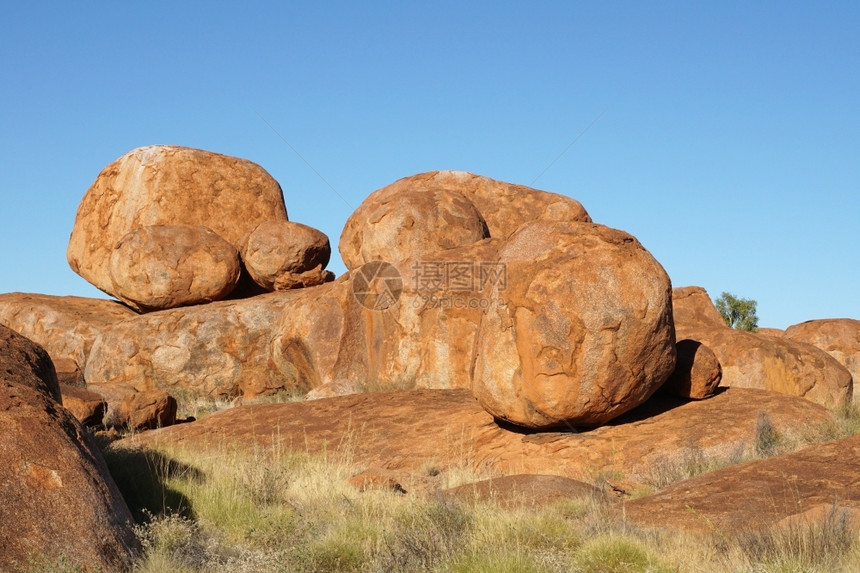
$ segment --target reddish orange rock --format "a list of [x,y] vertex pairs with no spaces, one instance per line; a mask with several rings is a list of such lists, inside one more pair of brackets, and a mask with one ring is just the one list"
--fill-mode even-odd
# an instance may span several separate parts
[[786,337],[796,341],[811,344],[826,352],[848,369],[852,376],[854,384],[860,384],[860,320],[843,318],[845,319],[831,319],[813,320],[790,326],[785,332]]
[[328,237],[324,233],[308,226],[293,221],[264,221],[256,227],[242,243],[241,253],[244,264],[248,272],[257,284],[269,291],[275,290],[276,283],[285,276],[300,275],[318,267],[320,275],[330,259],[331,249]]
[[110,293],[138,311],[146,312],[221,300],[229,295],[237,285],[241,269],[238,250],[207,227],[184,225],[155,225],[137,228],[125,235],[118,243],[110,256],[110,275],[112,286]]
[[[565,196],[516,184],[499,181],[462,171],[432,171],[403,178],[371,194],[363,204],[379,203],[406,192],[424,192],[447,191],[461,194],[475,206],[488,226],[490,237],[507,240],[523,223],[539,220],[547,220],[563,222],[591,222],[590,216],[578,201]],[[344,236],[341,236],[341,249],[344,249]],[[345,232],[351,229],[349,220]],[[351,231],[346,236],[353,236]]]
[[774,525],[809,524],[809,519],[822,518],[821,506],[834,507],[834,503],[850,507],[860,501],[860,490],[856,487],[860,478],[860,435],[816,445],[794,453],[768,459],[754,461],[705,474],[677,483],[654,494],[625,503],[618,511],[638,527],[681,529],[703,532],[716,531],[731,534]]
[[813,346],[787,338],[764,336],[725,327],[703,327],[684,330],[684,336],[708,346],[717,357],[722,369],[721,386],[756,388],[805,398],[829,408],[839,408],[851,400],[853,386],[851,375],[841,364],[825,352]]
[[72,413],[77,420],[85,427],[95,427],[102,424],[107,408],[107,403],[102,396],[94,392],[78,387],[65,384],[60,384],[60,389],[63,400],[63,406]]
[[675,368],[676,352],[669,277],[662,267],[634,237],[621,231],[588,223],[563,223],[539,221],[525,225],[501,248],[496,262],[505,267],[507,280],[487,287],[483,297],[496,302],[483,313],[477,339],[472,391],[483,407],[497,418],[525,427],[540,429],[564,426],[592,426],[602,424],[643,403],[663,384]]
[[271,361],[271,342],[274,326],[285,312],[285,307],[300,291],[266,294],[247,299],[215,302],[209,304],[170,309],[137,316],[114,324],[104,329],[93,344],[85,373],[88,388],[102,394],[117,386],[128,386],[135,392],[158,390],[177,395],[220,397],[250,396],[296,389],[288,386]]
[[457,191],[440,189],[415,190],[401,189],[395,192],[385,188],[371,194],[355,211],[347,221],[340,239],[339,248],[344,264],[351,270],[375,260],[396,263],[418,255],[472,244],[489,236],[487,225],[479,211],[467,197]]
[[702,327],[728,327],[705,289],[697,286],[688,286],[686,287],[677,287],[672,290],[673,315],[676,329],[679,339],[683,338],[684,331],[689,328]]
[[177,403],[173,397],[161,391],[156,390],[152,391],[135,393],[123,401],[119,408],[119,416],[116,421],[123,425],[137,431],[154,429],[173,425],[176,421]]
[[722,378],[722,369],[714,351],[697,341],[686,339],[677,342],[677,361],[675,370],[660,390],[672,393],[683,398],[704,399],[713,395]]
[[0,325],[0,374],[6,382],[29,386],[62,404],[62,399],[54,366],[48,354],[42,347],[11,329]]
[[103,329],[126,318],[137,316],[135,312],[117,301],[67,296],[62,297],[38,294],[10,293],[0,295],[0,323],[5,325],[32,340],[44,348],[55,362],[69,368],[70,364],[61,360],[71,360],[81,371],[85,366],[94,341]]
[[278,447],[312,453],[330,452],[332,447],[348,447],[354,463],[362,467],[420,473],[430,465],[442,469],[469,466],[501,474],[551,474],[589,481],[598,475],[616,471],[635,475],[671,457],[682,457],[687,453],[752,452],[759,416],[766,411],[775,431],[789,435],[833,422],[827,409],[803,399],[759,390],[728,388],[705,401],[686,401],[661,395],[607,425],[583,432],[562,431],[536,433],[499,426],[466,390],[406,390],[353,395],[302,402],[244,405],[203,417],[196,421],[140,434],[127,443],[145,445],[179,444],[196,450],[218,452],[225,448]]
[[766,336],[770,336],[780,338],[785,336],[785,331],[781,329],[775,328],[760,327],[756,331],[757,334]]
[[177,146],[157,145],[132,150],[103,169],[80,203],[67,250],[67,259],[72,269],[101,290],[110,293],[112,289],[109,266],[111,255],[117,243],[128,233],[140,227],[159,225],[200,225],[208,227],[238,250],[243,238],[259,224],[267,220],[288,220],[281,187],[263,168],[250,161],[206,151]]
[[77,420],[48,393],[47,389],[57,386],[53,370],[38,364],[51,365],[46,354],[22,350],[18,344],[10,345],[0,343],[0,466],[0,571],[30,571],[35,560],[62,561],[67,568],[84,571],[121,571],[130,567],[133,556],[139,548],[133,529],[131,515],[113,481],[100,452]]

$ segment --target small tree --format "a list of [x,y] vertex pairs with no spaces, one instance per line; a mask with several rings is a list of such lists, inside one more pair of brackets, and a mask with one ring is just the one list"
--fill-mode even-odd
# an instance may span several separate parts
[[715,302],[716,307],[726,323],[729,327],[752,332],[756,332],[758,328],[758,318],[756,314],[757,301],[753,300],[740,298],[724,291]]

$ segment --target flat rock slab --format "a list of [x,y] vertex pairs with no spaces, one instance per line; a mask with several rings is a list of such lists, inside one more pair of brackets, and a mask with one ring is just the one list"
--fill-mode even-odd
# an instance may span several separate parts
[[752,389],[730,388],[707,400],[686,402],[672,397],[657,397],[608,425],[578,434],[574,431],[530,433],[502,427],[480,407],[468,390],[409,390],[342,396],[295,403],[246,405],[216,413],[194,422],[148,432],[127,439],[130,443],[151,446],[172,444],[201,449],[278,445],[312,453],[344,450],[357,465],[395,470],[419,471],[428,465],[489,467],[500,474],[530,473],[559,475],[588,480],[606,471],[635,471],[690,447],[706,451],[752,447],[759,413],[766,411],[776,431],[783,432],[829,423],[831,416],[824,408],[801,398]]
[[503,507],[532,506],[541,506],[568,499],[601,500],[605,498],[603,491],[589,484],[561,476],[534,474],[517,474],[484,480],[447,489],[442,491],[443,496],[466,502],[481,500],[491,500]]
[[639,526],[679,529],[727,534],[779,523],[790,516],[801,515],[823,505],[848,505],[860,501],[860,434],[849,438],[816,445],[791,454],[746,463],[695,477],[673,485],[654,494],[625,503],[623,512],[630,521]]

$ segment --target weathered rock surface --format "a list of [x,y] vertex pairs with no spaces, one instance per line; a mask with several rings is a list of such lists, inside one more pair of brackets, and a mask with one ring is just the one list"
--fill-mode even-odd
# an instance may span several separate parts
[[728,327],[705,289],[697,286],[675,287],[672,292],[673,313],[676,331],[680,340],[682,335],[687,328],[708,327]]
[[200,225],[208,227],[238,249],[243,238],[259,224],[267,220],[288,220],[280,185],[261,167],[246,160],[205,151],[176,146],[156,145],[132,150],[104,168],[84,196],[78,210],[67,252],[67,259],[72,269],[101,290],[110,293],[112,288],[109,267],[110,258],[116,244],[128,233],[136,228],[156,225]]
[[[48,378],[20,382],[0,368],[0,508],[0,569],[6,571],[29,570],[31,557],[52,562],[63,558],[67,565],[82,570],[120,571],[129,566],[133,553],[138,547],[132,528],[132,518],[105,465],[100,453],[75,418],[50,396],[36,389],[51,384]],[[23,361],[15,372],[25,371],[30,365],[26,356]],[[0,352],[3,360],[16,359],[3,348]]]
[[[448,192],[460,194],[474,205],[487,225],[491,237],[505,239],[511,236],[522,224],[537,220],[547,220],[567,222],[591,222],[591,218],[579,202],[568,197],[519,185],[503,182],[461,171],[433,171],[404,178],[372,193],[356,211],[345,226],[339,245],[343,259],[349,269],[355,268],[363,262],[358,255],[361,249],[361,235],[359,230],[369,218],[369,212],[377,205],[384,204],[403,194]],[[415,256],[421,253],[417,251],[408,253]],[[425,220],[425,215],[415,221]]]
[[504,302],[491,306],[482,316],[477,343],[472,391],[484,408],[499,419],[530,428],[548,428],[562,425],[585,426],[600,425],[646,401],[666,380],[675,368],[676,347],[672,316],[670,280],[662,267],[635,238],[624,232],[588,223],[563,223],[540,221],[523,226],[500,250],[497,262],[506,267],[507,279],[505,287],[498,283],[485,287],[484,298]]
[[134,317],[103,329],[93,345],[85,372],[88,388],[105,395],[111,387],[127,385],[135,392],[162,390],[180,399],[193,396],[228,397],[242,394],[249,396],[274,392],[280,389],[292,390],[273,366],[270,348],[273,327],[280,319],[288,303],[298,291],[262,295],[250,299],[217,302],[205,305],[171,309]]
[[529,507],[546,505],[561,501],[576,499],[600,501],[606,496],[603,491],[589,484],[561,476],[533,474],[516,474],[493,478],[446,489],[441,492],[443,496],[466,502],[481,500],[491,500],[503,507],[513,507],[522,506]]
[[799,515],[823,505],[831,506],[835,502],[860,502],[860,435],[816,445],[794,453],[744,464],[697,476],[650,495],[626,503],[622,511],[633,524],[645,527],[682,529],[705,532],[715,531],[729,535],[745,530],[776,524],[790,516]]
[[48,354],[42,347],[11,329],[0,325],[0,375],[5,382],[28,386],[62,404],[62,399],[56,374],[53,364]]
[[849,370],[855,384],[860,384],[860,320],[843,318],[845,319],[829,319],[813,320],[790,326],[785,332],[785,336],[796,341],[811,344],[826,352]]
[[839,363],[825,352],[811,345],[784,338],[769,337],[729,328],[728,327],[684,329],[684,337],[703,343],[713,351],[720,363],[722,370],[721,386],[756,388],[805,398],[829,408],[838,408],[851,400],[853,386],[850,373]]
[[677,342],[677,358],[676,367],[673,373],[662,387],[660,391],[666,391],[683,398],[698,399],[704,399],[713,395],[722,378],[722,371],[719,361],[711,349],[697,341],[686,339]]
[[[273,359],[279,372],[297,388],[313,388],[314,398],[366,390],[401,388],[469,388],[474,355],[474,345],[483,302],[477,278],[486,262],[493,263],[499,242],[488,240],[473,245],[415,257],[394,266],[369,263],[329,284],[307,290],[292,301],[276,327],[273,342]],[[436,280],[450,262],[462,270],[463,282]],[[377,287],[387,294],[383,300],[372,289]]]
[[83,388],[60,383],[60,390],[63,401],[63,406],[85,427],[95,427],[102,424],[107,408],[107,403],[101,395]]
[[285,275],[299,275],[319,267],[321,273],[328,263],[331,255],[331,249],[328,237],[319,230],[296,222],[275,220],[262,222],[253,230],[243,242],[240,250],[246,269],[257,284],[269,291],[275,290],[275,285],[279,278]]
[[122,238],[111,253],[109,270],[112,286],[110,293],[138,311],[145,312],[220,300],[228,296],[237,285],[241,269],[238,250],[207,227],[184,225],[155,225],[135,228]]
[[71,359],[81,371],[85,366],[91,348],[98,334],[106,327],[127,318],[137,316],[134,311],[116,301],[67,296],[62,297],[36,294],[10,293],[0,295],[0,323],[18,332],[42,346],[57,364],[62,359]]
[[801,428],[810,431],[833,420],[825,408],[799,398],[751,389],[733,388],[723,390],[709,400],[684,402],[680,399],[658,395],[639,408],[606,425],[584,432],[529,433],[500,427],[466,390],[415,390],[359,394],[303,402],[245,405],[209,415],[197,421],[143,433],[128,442],[153,445],[175,443],[207,452],[232,447],[273,446],[313,453],[330,452],[333,447],[348,448],[355,463],[364,467],[419,472],[430,465],[443,469],[467,464],[504,474],[520,473],[553,474],[587,481],[604,472],[643,472],[656,462],[692,449],[709,452],[753,450],[759,413],[766,411],[775,430],[790,435]]
[[462,194],[454,190],[432,189],[417,191],[406,189],[390,192],[384,188],[371,194],[347,220],[339,242],[339,249],[345,265],[351,270],[374,260],[396,263],[414,256],[472,244],[489,236],[486,222],[474,204]]

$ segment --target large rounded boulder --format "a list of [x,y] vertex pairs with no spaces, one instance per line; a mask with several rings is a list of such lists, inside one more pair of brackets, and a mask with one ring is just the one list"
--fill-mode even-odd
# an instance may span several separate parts
[[63,570],[88,571],[123,571],[128,569],[139,546],[133,530],[131,515],[116,486],[97,447],[72,414],[59,404],[53,367],[46,353],[34,343],[0,326],[0,473],[0,570],[6,571]]
[[539,221],[522,227],[501,250],[496,261],[505,275],[489,284],[482,295],[493,303],[483,315],[478,334],[472,391],[482,406],[497,418],[521,426],[538,429],[562,426],[593,426],[602,424],[645,402],[665,381],[675,369],[676,349],[672,315],[670,280],[663,268],[635,238],[624,232],[593,224]]
[[426,191],[414,191],[406,190],[396,193],[371,194],[348,219],[340,238],[339,249],[345,265],[351,270],[375,260],[397,263],[413,256],[472,244],[489,236],[486,223],[475,205],[460,192],[438,189],[431,189]]
[[110,256],[110,274],[113,295],[138,311],[159,310],[220,300],[230,294],[238,283],[241,269],[238,252],[233,246],[207,227],[183,225],[157,225],[137,228],[124,236]]
[[105,167],[85,194],[79,206],[67,251],[68,262],[74,271],[103,291],[113,295],[113,285],[110,274],[110,258],[117,243],[136,228],[157,225],[177,225],[206,226],[238,249],[243,238],[262,222],[268,220],[288,220],[281,187],[262,167],[250,161],[206,151],[176,146],[157,145],[135,149]]
[[693,340],[685,339],[679,341],[677,345],[677,358],[675,371],[665,383],[661,390],[683,398],[701,400],[712,396],[718,387],[722,377],[722,371],[719,361],[712,350],[700,342]]
[[331,249],[328,237],[320,231],[304,224],[288,221],[265,221],[256,227],[242,243],[241,254],[244,265],[256,284],[268,291],[275,290],[275,285],[318,268],[321,272],[329,263]]
[[808,321],[788,327],[785,332],[786,337],[796,341],[811,344],[826,352],[844,366],[851,372],[854,384],[860,384],[860,320],[844,318],[840,319],[824,319]]

